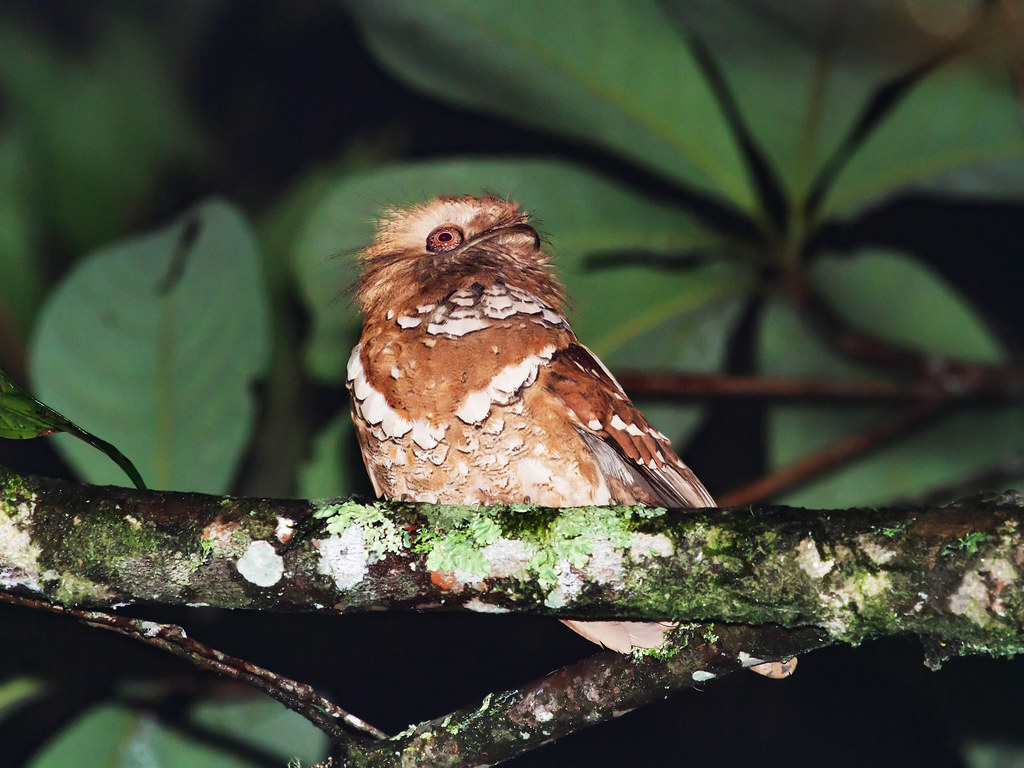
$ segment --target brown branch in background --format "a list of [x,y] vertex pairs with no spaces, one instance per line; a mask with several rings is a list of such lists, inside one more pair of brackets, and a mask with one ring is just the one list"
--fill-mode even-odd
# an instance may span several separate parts
[[718,374],[679,374],[666,372],[616,371],[616,377],[631,397],[664,397],[695,400],[759,398],[781,401],[798,401],[802,403],[824,401],[831,405],[858,405],[867,402],[900,402],[942,398],[959,401],[978,400],[995,403],[1008,399],[1024,399],[1024,389],[1012,374],[1005,381],[991,378],[978,382],[978,387],[950,389],[948,384],[930,379],[920,379],[912,381],[870,380],[809,379]]
[[707,625],[685,630],[687,639],[677,643],[666,659],[651,655],[639,658],[604,651],[514,690],[489,695],[479,703],[437,719],[422,723],[402,734],[345,755],[349,763],[374,767],[437,764],[468,766],[494,765],[531,751],[555,739],[607,721],[678,691],[744,668],[741,657],[750,662],[788,658],[827,645],[822,632],[809,628],[790,631],[768,626]]
[[1005,48],[1009,55],[1008,62],[1016,96],[1020,106],[1024,106],[1024,20],[1021,16],[1017,3],[1010,0],[999,0],[999,9],[1005,23],[999,25],[1006,36],[1006,43]]
[[991,366],[923,352],[853,328],[798,269],[784,268],[783,288],[803,317],[831,348],[855,362],[881,370],[892,379],[858,381],[776,378],[723,375],[689,375],[630,372],[617,375],[625,390],[634,396],[658,396],[678,399],[751,398],[850,405],[867,402],[910,402],[915,404],[895,417],[849,437],[719,498],[724,506],[745,505],[768,498],[834,470],[926,423],[948,406],[969,402],[995,405],[1003,402],[1024,400],[1024,368]]
[[231,656],[190,638],[182,627],[96,611],[68,608],[41,600],[0,592],[0,601],[72,616],[90,626],[109,630],[161,649],[188,660],[198,667],[249,685],[267,694],[316,725],[335,742],[352,742],[354,736],[338,724],[343,724],[354,730],[370,735],[375,739],[386,739],[387,734],[318,695],[311,686],[291,680],[244,660]]
[[811,480],[873,450],[877,449],[912,430],[924,426],[944,409],[945,403],[941,401],[928,401],[912,407],[861,432],[847,437],[822,450],[766,475],[753,482],[719,497],[718,502],[723,507],[747,505],[763,499],[770,498]]
[[853,327],[801,273],[789,269],[784,283],[788,296],[809,323],[828,343],[830,347],[857,362],[894,374],[933,382],[942,387],[944,392],[951,397],[964,390],[975,392],[1000,392],[1015,399],[1024,396],[1024,369],[1000,367],[960,360],[937,354],[930,354],[862,331]]

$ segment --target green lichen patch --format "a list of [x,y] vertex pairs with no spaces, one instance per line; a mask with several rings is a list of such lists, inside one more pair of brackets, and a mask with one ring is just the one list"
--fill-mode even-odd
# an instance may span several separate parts
[[965,553],[969,555],[976,554],[981,546],[986,541],[988,534],[979,531],[975,531],[965,534],[956,540],[949,543],[946,548],[951,554],[960,553]]
[[326,529],[329,534],[340,536],[353,524],[359,526],[368,557],[371,561],[383,559],[388,553],[399,553],[410,546],[410,538],[408,532],[398,527],[382,510],[382,506],[376,502],[364,504],[351,501],[322,504],[315,509],[313,517],[326,521]]
[[628,549],[632,541],[633,527],[631,520],[637,507],[606,508],[585,506],[561,509],[559,515],[543,528],[522,536],[534,549],[526,568],[534,573],[540,586],[548,590],[557,583],[561,566],[564,561],[578,570],[583,570],[593,563],[596,555],[601,554],[603,562],[621,562],[621,552]]
[[501,539],[502,529],[489,511],[473,508],[449,507],[442,515],[452,526],[446,529],[431,526],[430,530],[422,531],[413,550],[426,553],[426,567],[432,571],[452,572],[457,571],[472,577],[483,578],[490,575],[491,564],[488,558],[481,550]]
[[[60,543],[45,549],[43,559],[46,565],[67,574],[73,574],[97,581],[106,581],[111,573],[123,573],[125,566],[141,558],[160,557],[161,553],[176,550],[180,545],[166,532],[159,532],[155,524],[146,522],[127,512],[118,504],[95,505],[86,512],[70,518],[61,513],[48,517],[44,514],[38,514],[33,522],[37,539]],[[197,566],[202,556],[198,546],[195,556]]]
[[87,578],[71,574],[61,574],[55,593],[56,602],[61,605],[72,606],[97,602],[101,602],[113,596],[111,590],[105,585],[97,583]]
[[665,514],[665,509],[625,506],[610,509],[601,507],[537,508],[524,505],[496,505],[484,508],[452,505],[421,508],[428,521],[417,534],[411,550],[426,555],[427,568],[433,571],[456,572],[463,578],[484,578],[495,575],[486,548],[499,542],[516,543],[526,556],[521,564],[523,577],[532,576],[544,591],[554,587],[567,564],[581,571],[599,563],[604,566],[621,563],[623,553],[634,544],[634,531],[640,521]]

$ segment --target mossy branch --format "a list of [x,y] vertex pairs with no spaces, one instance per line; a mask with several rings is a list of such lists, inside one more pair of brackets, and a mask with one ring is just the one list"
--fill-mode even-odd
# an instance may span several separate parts
[[966,499],[949,506],[911,509],[812,510],[777,507],[693,511],[626,507],[556,509],[524,506],[458,507],[403,503],[250,499],[87,486],[0,471],[0,570],[6,590],[70,606],[101,608],[141,601],[271,610],[461,609],[488,612],[524,612],[568,618],[637,618],[821,627],[833,640],[855,643],[869,636],[912,633],[937,637],[954,649],[1010,655],[1024,647],[1024,526],[1021,496],[1015,493]]
[[971,498],[943,507],[828,511],[775,507],[693,511],[624,507],[555,509],[525,506],[458,507],[402,503],[249,499],[87,486],[0,471],[0,592],[81,612],[139,601],[272,610],[444,609],[544,614],[564,618],[675,619],[685,623],[669,652],[636,658],[605,653],[510,692],[491,695],[477,706],[379,742],[356,736],[344,744],[344,765],[389,765],[397,753],[440,765],[456,754],[459,764],[491,764],[675,690],[763,660],[779,659],[832,642],[859,642],[867,637],[910,633],[922,636],[930,664],[954,653],[1017,654],[1024,646],[1024,503],[1019,493]]

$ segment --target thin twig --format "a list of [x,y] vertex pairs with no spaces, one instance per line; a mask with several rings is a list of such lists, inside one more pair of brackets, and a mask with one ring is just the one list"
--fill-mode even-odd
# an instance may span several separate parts
[[980,400],[994,404],[1009,399],[1024,399],[1024,389],[1016,379],[1017,373],[1010,370],[1005,381],[988,378],[971,388],[950,388],[947,383],[929,379],[908,381],[886,380],[869,380],[809,379],[713,374],[679,374],[667,372],[617,371],[615,376],[631,396],[663,397],[698,400],[745,398],[762,398],[781,401],[826,401],[831,405],[858,405],[867,402],[901,402],[943,398],[959,401]]
[[231,656],[190,638],[182,627],[95,611],[67,608],[36,599],[0,592],[2,601],[57,613],[68,614],[91,626],[110,630],[187,659],[199,667],[247,684],[271,696],[321,729],[335,742],[351,742],[355,737],[339,726],[339,722],[378,739],[387,739],[387,734],[317,694],[312,686],[289,679],[244,660]]
[[720,506],[742,506],[774,497],[784,491],[806,482],[885,444],[891,440],[901,436],[907,431],[921,426],[929,421],[945,407],[944,401],[927,401],[914,406],[863,431],[845,438],[825,449],[808,456],[718,498]]
[[942,387],[948,397],[962,391],[995,393],[1001,392],[1018,398],[1024,391],[1024,369],[988,365],[924,352],[857,329],[846,320],[802,273],[790,269],[786,274],[785,286],[788,294],[804,317],[834,350],[857,362],[885,371],[889,375],[902,375],[933,382]]
[[787,631],[771,626],[706,625],[683,630],[689,639],[678,642],[666,658],[650,655],[641,658],[604,651],[513,690],[490,694],[480,703],[418,725],[408,731],[347,756],[353,764],[385,768],[424,763],[457,756],[459,766],[495,765],[531,751],[557,738],[612,719],[678,691],[743,668],[758,660],[786,659],[829,644],[824,634],[813,627]]

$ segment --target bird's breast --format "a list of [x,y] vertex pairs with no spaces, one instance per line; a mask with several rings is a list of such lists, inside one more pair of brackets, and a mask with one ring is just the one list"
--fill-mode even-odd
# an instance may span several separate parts
[[481,289],[454,293],[444,301],[393,310],[366,324],[362,338],[349,360],[348,379],[353,411],[364,459],[379,496],[445,503],[529,502],[557,506],[608,502],[610,497],[602,477],[562,409],[552,406],[552,394],[538,381],[557,350],[575,339],[561,314],[509,292],[499,293]]

